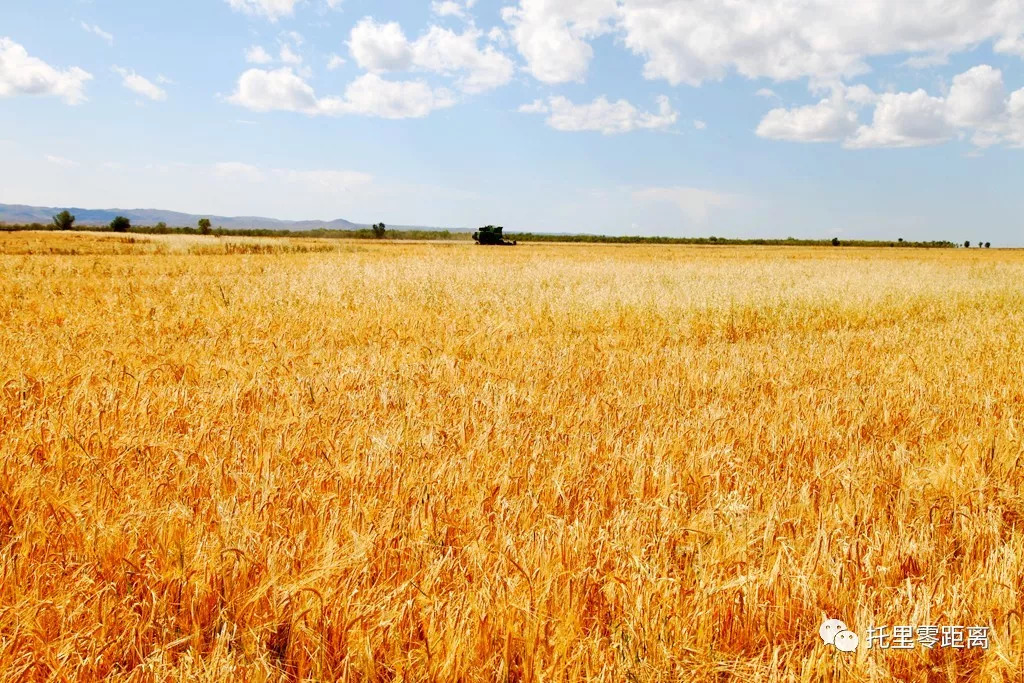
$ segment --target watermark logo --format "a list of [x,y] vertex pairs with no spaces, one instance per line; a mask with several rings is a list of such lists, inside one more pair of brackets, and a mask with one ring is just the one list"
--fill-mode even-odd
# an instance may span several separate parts
[[835,637],[834,642],[835,648],[842,652],[850,653],[855,652],[859,644],[860,640],[858,635],[851,631],[847,630],[839,632]]
[[989,626],[931,625],[910,626],[905,624],[893,626],[872,626],[867,629],[866,644],[869,649],[911,650],[918,646],[928,649],[940,648],[961,649],[989,649]]
[[846,624],[842,621],[837,619],[826,619],[819,628],[819,634],[823,642],[834,647],[841,652],[855,652],[860,642],[859,636],[848,628]]
[[[898,650],[910,650],[920,647],[924,649],[944,648],[957,649],[989,649],[989,626],[928,625],[910,626],[911,625],[877,626],[872,625],[867,629],[864,641],[867,649]],[[819,628],[819,635],[824,643],[835,648],[840,652],[851,653],[856,651],[862,642],[861,637],[847,626],[845,622],[837,619],[826,619]]]

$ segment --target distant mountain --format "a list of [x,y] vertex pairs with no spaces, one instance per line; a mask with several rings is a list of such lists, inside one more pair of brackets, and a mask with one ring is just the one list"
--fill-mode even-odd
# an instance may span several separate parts
[[[118,215],[125,216],[135,225],[152,226],[162,222],[171,227],[194,227],[200,218],[209,218],[213,226],[234,229],[313,230],[323,228],[330,230],[355,230],[369,227],[369,224],[359,224],[343,219],[335,219],[326,221],[314,220],[283,220],[256,216],[229,217],[206,214],[201,215],[154,209],[87,209],[75,207],[39,207],[24,205],[0,204],[0,224],[29,224],[34,223],[51,224],[53,216],[66,208],[76,217],[76,226],[96,226],[107,225]],[[446,228],[395,225],[390,227],[399,230],[413,229],[418,230],[441,230]],[[454,231],[465,230],[460,228],[448,228]]]

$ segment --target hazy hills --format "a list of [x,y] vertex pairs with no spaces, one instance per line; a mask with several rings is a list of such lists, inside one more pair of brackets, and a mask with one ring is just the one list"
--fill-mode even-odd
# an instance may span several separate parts
[[[323,220],[285,220],[253,216],[230,217],[205,214],[201,215],[154,209],[89,209],[74,207],[40,207],[24,205],[0,204],[0,223],[14,224],[51,223],[53,216],[66,208],[76,217],[76,226],[94,226],[107,225],[118,215],[127,217],[134,225],[153,226],[161,222],[171,227],[195,227],[200,218],[209,218],[213,226],[233,229],[314,230],[320,228],[331,230],[356,230],[369,227],[369,224],[359,224],[343,219]],[[445,228],[394,225],[393,229],[426,230],[439,230]],[[459,232],[461,228],[447,228]]]

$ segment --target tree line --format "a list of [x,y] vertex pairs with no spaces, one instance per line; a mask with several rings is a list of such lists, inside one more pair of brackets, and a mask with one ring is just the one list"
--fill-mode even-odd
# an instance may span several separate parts
[[[121,233],[156,234],[172,234],[265,237],[293,237],[394,240],[469,241],[473,238],[470,231],[434,230],[388,230],[384,223],[377,223],[368,228],[349,230],[318,229],[297,231],[270,229],[236,229],[214,228],[209,218],[201,218],[195,227],[172,227],[163,222],[150,226],[133,226],[128,218],[117,215],[107,227],[89,226],[88,230],[104,230]],[[507,239],[523,242],[550,242],[628,244],[729,245],[772,246],[834,246],[929,248],[956,248],[961,244],[945,240],[922,241],[882,240],[801,239],[790,237],[783,239],[764,238],[680,237],[613,236],[582,234],[553,234],[523,232],[506,234]],[[65,210],[54,216],[52,224],[0,224],[0,231],[39,230],[73,230],[76,219],[69,211]],[[978,247],[991,248],[991,242],[977,242]],[[963,247],[970,248],[972,241],[963,242]]]
[[[160,222],[153,226],[144,226],[138,227],[132,226],[129,218],[122,216],[116,216],[106,228],[102,226],[88,226],[88,229],[101,231],[105,229],[110,231],[122,233],[129,232],[156,234],[184,233],[209,235],[215,233],[209,218],[199,218],[196,229],[186,228],[170,228],[165,222]],[[53,216],[52,225],[45,225],[38,223],[17,225],[0,224],[0,230],[7,231],[30,230],[55,230],[64,231],[73,230],[77,219],[67,209]]]

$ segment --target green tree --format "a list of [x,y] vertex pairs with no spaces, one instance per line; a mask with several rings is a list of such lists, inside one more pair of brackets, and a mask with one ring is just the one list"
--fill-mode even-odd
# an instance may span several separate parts
[[840,240],[836,237],[835,236],[832,240],[832,246],[840,246]]
[[968,240],[964,242],[964,246],[965,248],[969,248],[971,243],[970,242],[969,240]]
[[127,217],[121,216],[116,216],[112,221],[110,225],[111,230],[115,232],[127,232],[131,227],[130,221]]
[[379,239],[384,238],[386,231],[386,227],[384,223],[381,223],[372,225],[372,231],[375,238]]
[[76,219],[76,217],[66,210],[64,210],[53,217],[53,223],[58,230],[71,230]]
[[211,221],[207,218],[201,218],[198,222],[198,226],[200,231],[202,235],[207,235],[211,234]]
[[155,231],[159,234],[165,234],[169,232],[168,226],[165,222],[161,221],[154,226]]
[[985,248],[989,248],[991,247],[991,243],[989,242],[985,242],[984,246]]

